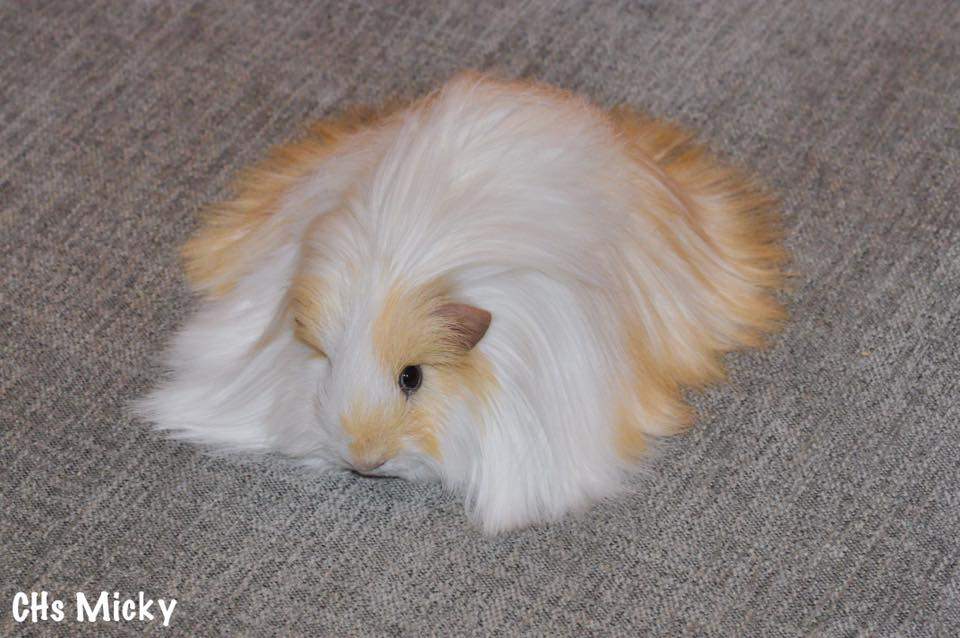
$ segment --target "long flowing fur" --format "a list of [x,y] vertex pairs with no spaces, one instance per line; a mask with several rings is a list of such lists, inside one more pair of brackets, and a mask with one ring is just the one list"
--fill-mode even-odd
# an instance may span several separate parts
[[[676,432],[691,421],[680,391],[722,378],[722,353],[756,344],[784,318],[773,294],[780,285],[781,250],[770,197],[752,181],[724,166],[679,129],[626,110],[604,111],[579,98],[552,88],[465,74],[429,96],[390,113],[321,123],[241,179],[235,199],[213,208],[184,251],[188,276],[203,300],[196,315],[176,337],[167,358],[172,375],[140,403],[141,413],[174,436],[221,448],[282,452],[327,468],[372,467],[379,473],[441,481],[463,495],[469,515],[490,533],[553,518],[615,492],[655,437]],[[410,365],[423,366],[423,386],[413,395],[398,390],[397,373]]]

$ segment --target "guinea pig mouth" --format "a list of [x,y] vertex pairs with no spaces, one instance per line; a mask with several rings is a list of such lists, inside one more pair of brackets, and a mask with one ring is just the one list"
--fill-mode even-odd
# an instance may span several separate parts
[[353,475],[365,478],[372,479],[392,479],[399,478],[394,475],[388,474],[373,473],[378,471],[377,469],[368,471],[363,471],[352,468],[348,470]]

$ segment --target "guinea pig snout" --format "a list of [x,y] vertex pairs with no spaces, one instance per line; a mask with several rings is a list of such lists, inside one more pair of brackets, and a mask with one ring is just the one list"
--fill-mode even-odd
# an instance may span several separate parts
[[387,460],[387,456],[383,456],[371,459],[368,458],[354,459],[351,462],[352,469],[359,473],[364,474],[370,473],[381,467]]
[[380,440],[363,437],[358,440],[354,440],[349,446],[346,460],[352,470],[361,473],[370,473],[384,465],[393,455],[393,451]]
[[347,453],[344,459],[353,471],[365,474],[375,471],[396,455],[400,448],[397,429],[391,425],[396,419],[392,415],[366,407],[362,409],[355,409],[341,415],[340,419],[343,430],[347,437]]

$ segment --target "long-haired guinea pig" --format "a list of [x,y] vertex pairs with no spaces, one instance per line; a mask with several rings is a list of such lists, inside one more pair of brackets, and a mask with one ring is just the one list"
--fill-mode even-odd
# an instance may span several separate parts
[[277,148],[263,164],[242,175],[233,199],[213,207],[183,251],[188,278],[203,302],[174,340],[166,360],[171,376],[138,404],[140,413],[174,436],[224,450],[275,451],[327,469],[412,479],[436,479],[463,497],[469,517],[489,533],[548,520],[614,493],[657,437],[675,433],[691,421],[681,391],[721,378],[723,352],[758,344],[783,318],[776,296],[783,258],[770,199],[753,182],[723,165],[675,127],[620,109],[609,111],[557,89],[466,73],[414,103],[379,113],[355,114],[314,125],[303,139]]

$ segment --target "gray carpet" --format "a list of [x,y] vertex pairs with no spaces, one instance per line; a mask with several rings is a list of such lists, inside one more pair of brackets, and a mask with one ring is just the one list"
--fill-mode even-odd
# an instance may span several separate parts
[[[13,592],[141,592],[180,601],[166,635],[469,635],[954,636],[960,634],[960,150],[960,10],[955,0],[797,2],[769,1],[518,3],[339,2],[311,8],[296,2],[217,2],[10,2],[0,5],[0,276],[2,346],[0,362],[0,635],[161,632],[155,623],[17,625],[10,616]],[[316,477],[280,460],[210,458],[186,445],[164,441],[127,415],[125,405],[148,388],[159,372],[153,361],[192,305],[177,265],[176,249],[194,228],[197,208],[224,195],[235,172],[315,119],[343,105],[426,91],[464,66],[537,77],[611,103],[628,102],[696,128],[724,155],[757,171],[782,195],[795,277],[789,294],[792,321],[769,350],[730,356],[731,382],[692,397],[700,416],[626,496],[559,524],[487,539],[465,524],[460,503],[434,487],[343,475]]]

